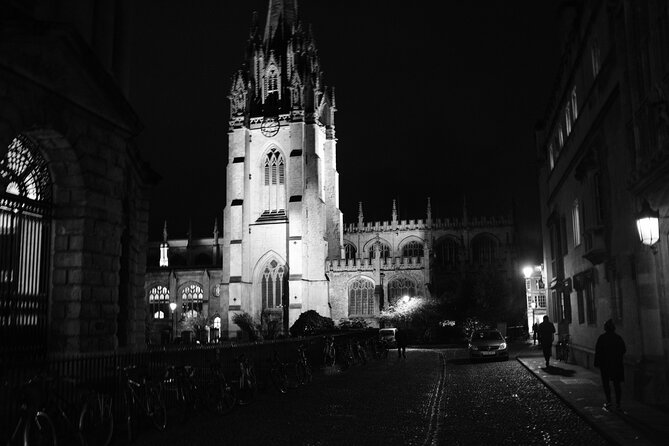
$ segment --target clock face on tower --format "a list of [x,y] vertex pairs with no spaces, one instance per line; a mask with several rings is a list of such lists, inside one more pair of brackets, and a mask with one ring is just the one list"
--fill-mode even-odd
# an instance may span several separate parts
[[261,127],[261,131],[264,136],[269,138],[274,136],[278,133],[279,129],[279,122],[277,117],[265,117],[262,122]]

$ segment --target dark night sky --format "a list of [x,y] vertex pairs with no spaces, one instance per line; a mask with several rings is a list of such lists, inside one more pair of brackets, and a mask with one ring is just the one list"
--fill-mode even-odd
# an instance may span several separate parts
[[[534,123],[543,117],[559,61],[556,11],[557,0],[513,0],[445,2],[437,9],[438,2],[426,0],[300,0],[301,19],[312,24],[327,84],[336,87],[338,112],[336,116],[340,202],[345,222],[357,221],[357,202],[363,201],[366,220],[389,220],[393,198],[399,199],[400,219],[425,218],[426,196],[432,196],[433,216],[460,216],[463,194],[472,215],[507,213],[515,196],[522,241],[531,248],[523,255],[538,261],[538,197],[534,148]],[[228,93],[232,74],[242,63],[253,9],[264,19],[268,0],[223,1],[203,0],[137,1],[136,9],[130,101],[146,127],[139,141],[143,156],[164,179],[155,189],[151,212],[151,239],[159,239],[163,220],[167,218],[170,237],[184,237],[191,218],[194,236],[210,236],[215,217],[221,222],[225,198],[225,170],[227,154]]]

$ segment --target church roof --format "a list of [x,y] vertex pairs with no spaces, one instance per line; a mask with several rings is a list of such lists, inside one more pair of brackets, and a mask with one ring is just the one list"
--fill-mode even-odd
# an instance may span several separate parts
[[264,37],[263,41],[266,43],[274,39],[278,30],[281,29],[282,35],[286,31],[290,32],[290,31],[297,21],[297,15],[298,11],[297,0],[269,0],[268,12],[265,29]]

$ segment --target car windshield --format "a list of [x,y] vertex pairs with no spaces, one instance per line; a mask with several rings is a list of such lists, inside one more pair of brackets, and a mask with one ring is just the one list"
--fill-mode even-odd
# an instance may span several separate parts
[[500,333],[496,331],[478,331],[480,332],[475,332],[473,336],[472,335],[472,340],[483,340],[487,341],[494,340],[501,340],[503,339]]
[[390,329],[383,329],[379,332],[381,336],[385,335],[394,335],[394,330]]

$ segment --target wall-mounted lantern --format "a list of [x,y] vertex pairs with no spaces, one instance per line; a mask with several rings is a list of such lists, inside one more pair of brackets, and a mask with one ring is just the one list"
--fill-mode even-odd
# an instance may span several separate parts
[[644,245],[651,246],[659,240],[659,212],[651,208],[647,200],[643,201],[641,212],[637,213],[636,222],[638,233],[640,240]]

